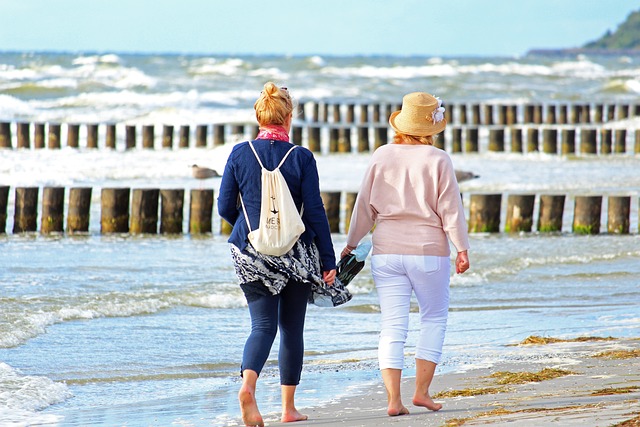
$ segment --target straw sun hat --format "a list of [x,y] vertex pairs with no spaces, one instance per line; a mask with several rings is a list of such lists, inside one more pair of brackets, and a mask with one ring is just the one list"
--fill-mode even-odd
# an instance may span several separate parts
[[389,120],[390,125],[396,132],[414,136],[428,136],[437,134],[443,131],[446,126],[446,121],[444,117],[445,108],[441,106],[442,101],[435,97],[427,93],[421,92],[415,92],[404,95],[401,110],[391,114]]

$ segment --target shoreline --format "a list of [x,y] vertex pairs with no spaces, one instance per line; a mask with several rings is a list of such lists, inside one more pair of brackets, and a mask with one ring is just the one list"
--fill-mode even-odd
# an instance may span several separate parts
[[[629,426],[638,425],[640,413],[640,338],[620,338],[612,340],[519,345],[524,356],[519,360],[499,362],[494,366],[455,373],[436,375],[431,388],[434,400],[444,405],[442,410],[435,412],[411,405],[413,390],[413,377],[404,377],[402,384],[403,401],[411,414],[392,418],[386,415],[386,394],[381,380],[366,393],[306,408],[299,408],[310,420],[295,423],[295,426],[327,426],[338,425],[351,427],[364,426],[440,426],[507,425],[511,426],[550,425],[610,426],[637,418]],[[499,379],[490,376],[497,372],[526,373],[538,373],[545,369],[561,370],[562,376],[537,382],[498,384]],[[437,397],[440,392],[458,393],[464,390],[471,393],[488,392],[467,397]],[[264,417],[265,425],[272,426],[293,425],[283,423],[271,412]],[[619,351],[618,356],[633,356],[618,359],[601,353]]]

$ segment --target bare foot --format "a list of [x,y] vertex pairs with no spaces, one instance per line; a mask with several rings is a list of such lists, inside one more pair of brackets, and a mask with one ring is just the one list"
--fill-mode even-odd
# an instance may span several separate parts
[[246,426],[255,426],[264,427],[263,419],[258,409],[253,390],[248,387],[242,387],[239,392],[238,396],[243,420]]
[[418,397],[419,396],[414,396],[413,400],[413,404],[416,406],[426,407],[428,409],[433,411],[437,411],[441,409],[442,408],[442,404],[437,403],[433,401],[429,395],[427,394],[426,396]]
[[403,405],[402,404],[398,405],[391,405],[391,403],[388,407],[388,411],[387,412],[389,416],[394,416],[407,415],[409,414],[409,410]]
[[300,413],[298,410],[294,409],[290,411],[283,412],[281,420],[282,423],[290,422],[303,421],[308,419],[308,416]]

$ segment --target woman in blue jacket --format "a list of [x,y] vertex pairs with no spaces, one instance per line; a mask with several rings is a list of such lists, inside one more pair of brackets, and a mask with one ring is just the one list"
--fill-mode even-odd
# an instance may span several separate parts
[[[278,356],[282,398],[282,422],[306,420],[306,416],[297,411],[294,402],[295,389],[300,380],[303,358],[303,332],[307,301],[313,301],[315,295],[328,296],[335,306],[347,301],[352,297],[336,279],[336,261],[328,222],[320,194],[318,172],[313,154],[306,148],[298,147],[290,153],[280,170],[285,179],[297,208],[301,210],[305,231],[291,250],[282,256],[265,255],[255,250],[248,240],[250,230],[239,202],[241,196],[250,224],[259,225],[261,202],[261,168],[248,142],[236,144],[229,157],[223,174],[218,200],[218,209],[221,217],[234,226],[229,241],[236,273],[248,304],[251,320],[251,332],[245,344],[241,369],[243,381],[239,394],[239,398],[244,424],[254,426],[264,424],[256,403],[255,394],[257,379],[267,359],[278,329],[280,327],[280,348]],[[293,107],[292,99],[286,88],[279,88],[270,81],[264,88],[254,106],[260,131],[252,144],[264,167],[269,170],[274,170],[292,146],[289,139]]]

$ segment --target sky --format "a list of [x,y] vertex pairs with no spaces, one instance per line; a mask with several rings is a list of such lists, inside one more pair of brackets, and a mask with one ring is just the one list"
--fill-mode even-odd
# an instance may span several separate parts
[[614,31],[632,11],[640,9],[639,0],[316,0],[28,0],[0,0],[0,51],[137,52],[219,54],[334,55],[463,56],[519,56],[534,48],[555,48],[578,47],[601,36],[608,30]]

